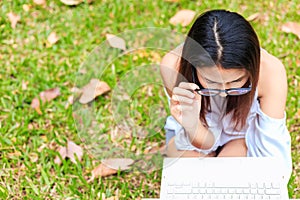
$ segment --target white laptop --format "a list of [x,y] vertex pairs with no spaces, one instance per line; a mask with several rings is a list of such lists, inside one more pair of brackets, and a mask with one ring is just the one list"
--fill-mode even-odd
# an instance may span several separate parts
[[288,199],[287,182],[282,165],[279,161],[274,158],[266,157],[261,158],[247,157],[220,157],[216,158],[164,158],[161,184],[160,199],[165,200],[171,199],[173,200],[178,199],[182,200],[193,199],[197,200],[200,199],[261,199]]

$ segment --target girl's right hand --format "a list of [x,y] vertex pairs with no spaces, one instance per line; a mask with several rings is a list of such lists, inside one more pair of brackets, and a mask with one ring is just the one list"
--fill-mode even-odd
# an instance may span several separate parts
[[171,102],[170,106],[170,110],[173,117],[182,125],[186,132],[192,133],[195,132],[199,122],[200,122],[199,117],[201,106],[201,95],[197,94],[194,90],[199,88],[200,87],[193,83],[184,82],[181,82],[178,87],[175,87],[172,92]]

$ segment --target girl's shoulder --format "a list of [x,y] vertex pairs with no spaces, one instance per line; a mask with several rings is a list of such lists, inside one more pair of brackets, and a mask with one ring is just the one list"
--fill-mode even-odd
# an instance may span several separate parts
[[171,96],[171,92],[176,83],[177,75],[179,68],[180,58],[181,60],[182,49],[183,45],[179,45],[178,47],[171,51],[166,54],[162,59],[160,65],[160,72],[166,89],[169,95]]
[[259,97],[263,96],[265,91],[264,90],[266,87],[277,88],[276,86],[280,86],[281,83],[286,81],[286,73],[285,68],[281,61],[276,57],[273,55],[268,53],[266,50],[262,49],[261,51],[260,72],[258,85]]
[[261,53],[260,72],[258,84],[258,97],[260,100],[260,104],[262,111],[272,117],[279,118],[283,116],[283,111],[285,107],[287,91],[287,80],[285,68],[281,61],[276,57],[270,54],[266,51],[262,49]]

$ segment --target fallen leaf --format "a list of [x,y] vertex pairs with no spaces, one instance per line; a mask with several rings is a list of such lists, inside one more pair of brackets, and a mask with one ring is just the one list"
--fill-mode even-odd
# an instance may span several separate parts
[[31,6],[26,4],[23,4],[22,7],[25,12],[28,12],[30,10]]
[[103,177],[115,174],[119,171],[117,170],[121,170],[121,171],[129,169],[130,167],[134,162],[132,159],[120,158],[116,158],[112,159],[108,159],[102,160],[101,164],[96,167],[96,168],[92,170],[91,174],[92,174],[90,181],[92,181],[96,178],[101,177]]
[[170,23],[174,25],[181,24],[182,26],[186,26],[190,24],[193,20],[195,16],[196,12],[191,10],[181,10],[177,12],[169,21]]
[[260,13],[255,13],[246,18],[247,21],[254,21],[260,18]]
[[106,34],[106,38],[110,46],[114,48],[118,48],[125,51],[126,49],[126,43],[124,39],[119,37],[112,34]]
[[126,170],[130,168],[129,166],[133,164],[134,162],[134,160],[126,158],[113,158],[111,159],[106,159],[102,160],[102,163],[111,168],[116,170],[120,169],[121,170]]
[[[65,159],[67,155],[67,151],[66,147],[59,147],[59,150],[58,151],[62,158],[63,159]],[[54,159],[54,163],[55,163],[59,165],[60,165],[62,161],[61,160],[59,156],[56,156],[55,161]]]
[[27,90],[28,81],[26,81],[22,80],[22,90]]
[[119,198],[115,196],[112,196],[105,199],[106,200],[118,200]]
[[[76,163],[75,154],[80,162],[82,160],[83,152],[82,148],[81,147],[77,145],[73,142],[69,140],[67,143],[67,147],[64,147],[60,146],[58,151],[62,158],[63,159],[68,158],[74,163]],[[60,165],[62,161],[61,160],[59,156],[56,156],[54,163],[58,164]]]
[[82,160],[83,152],[82,148],[74,143],[75,142],[69,141],[68,140],[67,147],[67,157],[71,159],[70,160],[74,163],[76,163],[75,154],[80,162]]
[[60,89],[58,88],[51,88],[53,89],[49,89],[44,91],[39,94],[40,98],[41,98],[42,102],[46,102],[46,101],[48,102],[54,99],[58,96],[60,95]]
[[36,163],[38,160],[38,154],[33,152],[29,154],[28,157],[29,157],[31,162],[34,163]]
[[46,0],[33,0],[33,2],[37,5],[45,6],[46,4]]
[[64,4],[69,6],[73,6],[78,5],[84,1],[82,0],[59,0]]
[[31,107],[34,108],[39,115],[42,115],[42,113],[40,109],[40,102],[38,98],[36,97],[32,100],[31,105]]
[[65,106],[65,110],[66,109],[71,105],[72,105],[74,101],[74,97],[75,96],[71,95],[68,97],[68,100]]
[[49,41],[50,46],[51,46],[56,43],[57,43],[57,42],[59,39],[56,33],[55,32],[51,32],[47,39],[48,43]]
[[11,26],[13,29],[16,28],[16,25],[20,20],[21,19],[20,16],[12,12],[9,12],[7,15],[8,18],[11,23]]
[[282,31],[286,32],[287,33],[292,33],[298,36],[299,40],[300,38],[300,24],[295,22],[288,22],[281,26]]
[[101,95],[111,90],[110,89],[110,88],[106,82],[100,81],[97,79],[91,79],[89,83],[82,88],[82,94],[79,100],[80,103],[85,104],[90,102],[96,98],[96,97]]
[[[51,88],[53,89],[49,89],[44,91],[39,94],[40,100],[41,98],[42,103],[51,101],[52,100],[58,96],[60,95],[60,89],[58,88]],[[32,101],[31,103],[31,107],[35,109],[38,113],[39,114],[41,115],[42,113],[40,109],[40,103],[39,98],[35,97]]]
[[94,180],[96,178],[101,177],[105,177],[111,175],[116,174],[118,170],[113,169],[108,167],[105,165],[101,163],[101,164],[96,167],[96,168],[92,170],[92,176],[90,181]]

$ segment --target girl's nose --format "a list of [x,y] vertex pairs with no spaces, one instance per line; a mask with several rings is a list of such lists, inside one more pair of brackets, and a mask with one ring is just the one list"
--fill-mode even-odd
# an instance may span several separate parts
[[[227,95],[228,94],[224,91],[223,91],[218,94],[222,97],[226,97]],[[228,85],[224,84],[222,84],[222,90],[224,90],[229,89]]]
[[226,97],[227,96],[226,92],[223,91],[218,94],[222,97]]

